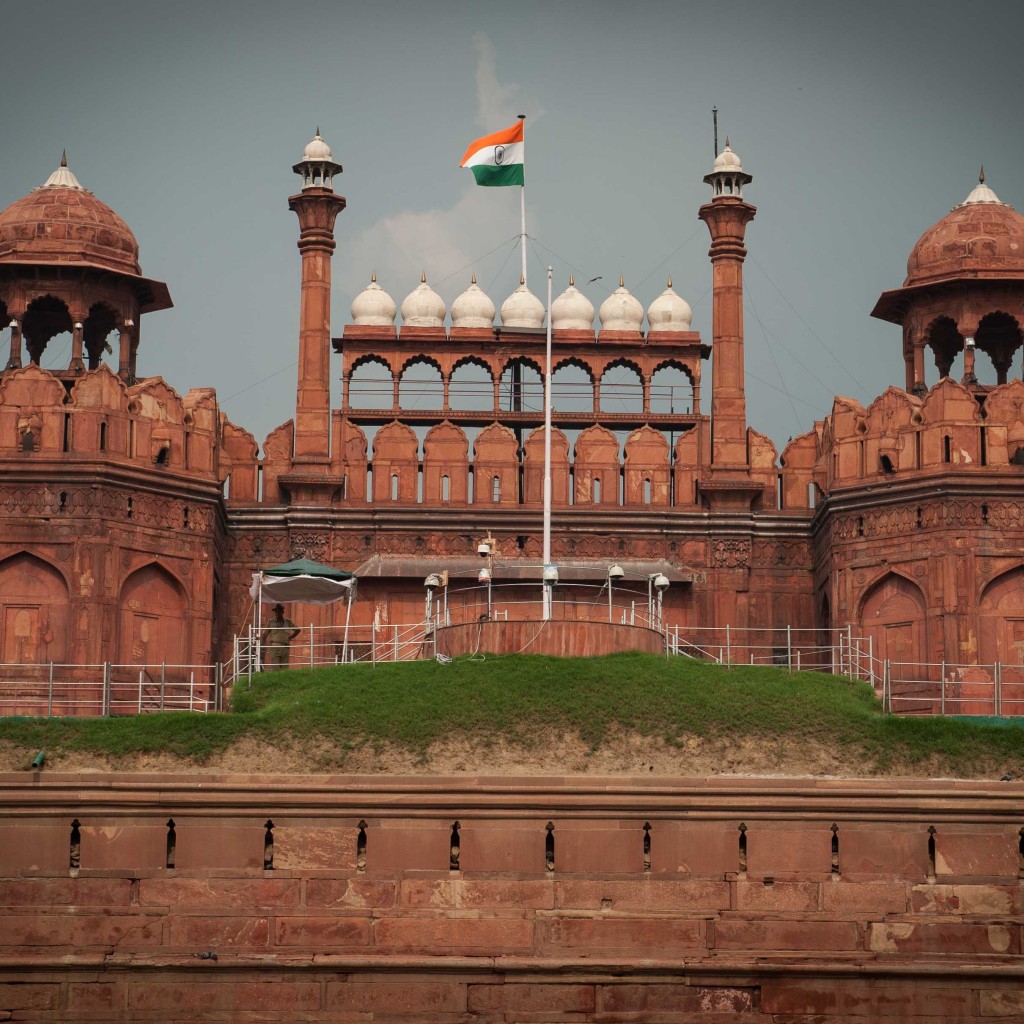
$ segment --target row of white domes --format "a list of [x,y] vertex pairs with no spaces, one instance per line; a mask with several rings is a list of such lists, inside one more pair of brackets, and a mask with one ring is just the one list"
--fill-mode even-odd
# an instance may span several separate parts
[[[644,307],[625,287],[621,276],[619,287],[602,302],[598,312],[601,330],[634,332],[642,330]],[[447,312],[445,302],[427,283],[424,274],[418,287],[403,300],[401,307],[403,325],[407,327],[442,327]],[[650,332],[687,332],[691,330],[692,309],[675,291],[669,278],[667,287],[646,310]],[[594,330],[594,305],[576,288],[571,277],[569,287],[551,303],[551,321],[553,330]],[[353,324],[365,326],[394,326],[398,310],[394,301],[379,285],[374,274],[368,287],[356,297],[351,306]],[[473,328],[492,328],[495,317],[495,305],[478,285],[474,274],[470,287],[452,302],[452,327]],[[545,306],[521,281],[520,286],[500,305],[501,326],[542,330],[545,322]]]

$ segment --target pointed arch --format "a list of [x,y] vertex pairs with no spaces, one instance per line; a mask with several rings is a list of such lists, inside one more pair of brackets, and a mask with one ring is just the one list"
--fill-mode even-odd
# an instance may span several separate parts
[[437,360],[425,354],[418,354],[407,359],[400,370],[398,387],[399,407],[404,410],[419,409],[443,409],[444,391],[444,381],[442,368]]
[[990,579],[982,588],[979,601],[979,657],[982,663],[1002,662],[1018,666],[1024,666],[1024,566],[1018,565]]
[[600,412],[642,414],[644,403],[644,378],[640,367],[632,361],[623,357],[615,360],[605,367],[600,378]]
[[927,662],[928,636],[927,607],[925,597],[919,586],[908,577],[890,570],[885,572],[864,590],[858,604],[858,619],[865,634],[872,638],[875,657],[881,660],[891,660],[893,679],[921,677],[918,666]]
[[633,431],[625,441],[624,494],[624,505],[667,506],[670,501],[670,452],[668,440],[662,432],[646,425]]
[[367,354],[356,358],[345,377],[344,385],[345,391],[344,400],[347,408],[358,409],[391,409],[395,400],[395,376],[391,365],[384,357],[374,354]]
[[[537,427],[529,433],[524,442],[524,501],[533,504],[543,503],[544,483],[544,464],[545,432],[543,427]],[[570,459],[569,455],[570,447],[567,435],[554,426],[551,433],[551,492],[553,505],[568,506],[569,500]]]
[[986,354],[995,369],[998,385],[1007,383],[1009,369],[1017,350],[1021,348],[1024,337],[1018,318],[1002,310],[993,310],[981,318],[974,338],[977,350]]
[[619,443],[614,433],[601,425],[593,425],[582,431],[576,441],[574,457],[574,504],[579,505],[599,504],[615,506],[619,504],[620,463],[619,458]]
[[62,363],[66,353],[69,363],[71,358],[70,343],[73,324],[69,308],[64,300],[50,293],[46,293],[33,297],[28,303],[22,321],[22,331],[24,340],[32,364],[40,364],[45,350],[50,342],[59,335],[67,335],[67,350],[56,353],[55,358]]
[[964,340],[955,321],[951,317],[943,315],[932,319],[925,331],[925,345],[932,350],[940,378],[949,376],[954,361],[963,349]]
[[449,394],[448,407],[453,410],[466,411],[489,411],[494,409],[495,393],[493,370],[486,360],[478,356],[463,356],[453,365],[448,388]]
[[518,505],[519,501],[519,446],[514,432],[508,427],[494,422],[480,431],[475,440],[473,464],[474,476],[474,504]]
[[447,420],[430,428],[424,439],[423,469],[424,473],[423,500],[427,505],[450,504],[465,504],[468,499],[468,482],[469,472],[468,457],[469,445],[467,436],[462,429]]
[[127,576],[121,586],[118,604],[119,635],[118,642],[118,657],[122,665],[143,666],[184,666],[189,659],[191,626],[187,592],[180,580],[156,559],[137,568]]
[[28,551],[23,551],[0,560],[0,659],[3,663],[20,665],[67,661],[69,656],[70,628],[70,600],[68,583],[63,573],[53,564]]
[[553,410],[563,412],[592,412],[594,408],[594,376],[593,369],[581,359],[572,356],[561,359],[553,369],[551,389]]
[[378,429],[373,441],[373,501],[382,503],[394,501],[405,503],[416,503],[418,495],[418,464],[419,441],[413,429],[406,424],[395,420]]

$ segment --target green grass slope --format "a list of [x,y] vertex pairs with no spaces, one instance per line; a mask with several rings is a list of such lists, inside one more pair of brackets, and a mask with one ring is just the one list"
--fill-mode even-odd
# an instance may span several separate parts
[[458,659],[451,665],[423,662],[294,670],[255,677],[250,689],[243,678],[235,687],[232,710],[223,714],[166,713],[113,719],[0,719],[0,738],[30,759],[35,750],[45,750],[50,760],[73,751],[113,756],[166,753],[202,762],[247,737],[267,746],[309,752],[296,770],[316,770],[316,746],[328,741],[335,751],[371,746],[402,748],[423,757],[433,744],[456,740],[482,747],[498,742],[529,748],[554,736],[578,736],[592,751],[625,732],[653,738],[670,748],[699,742],[723,745],[748,741],[783,744],[792,749],[823,744],[864,773],[884,773],[896,766],[919,765],[938,775],[970,775],[999,766],[1024,767],[1024,729],[937,718],[903,718],[885,715],[868,685],[817,673],[789,674],[782,669],[720,666],[634,653],[587,659],[517,656]]

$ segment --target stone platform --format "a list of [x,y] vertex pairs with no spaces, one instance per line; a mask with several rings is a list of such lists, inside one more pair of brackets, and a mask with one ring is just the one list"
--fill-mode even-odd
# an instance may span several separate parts
[[0,1019],[39,1022],[346,1022],[676,1024],[827,1024],[1020,1020],[1024,1015],[1021,884],[1024,784],[757,779],[310,777],[42,774],[0,775]]

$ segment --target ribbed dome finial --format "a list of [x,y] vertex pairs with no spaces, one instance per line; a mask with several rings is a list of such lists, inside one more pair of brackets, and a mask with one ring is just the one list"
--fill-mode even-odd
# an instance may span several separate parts
[[985,180],[984,166],[981,165],[979,176],[979,184],[984,184]]
[[68,165],[67,161],[66,148],[62,150],[62,157],[60,162],[60,166],[66,168]]

